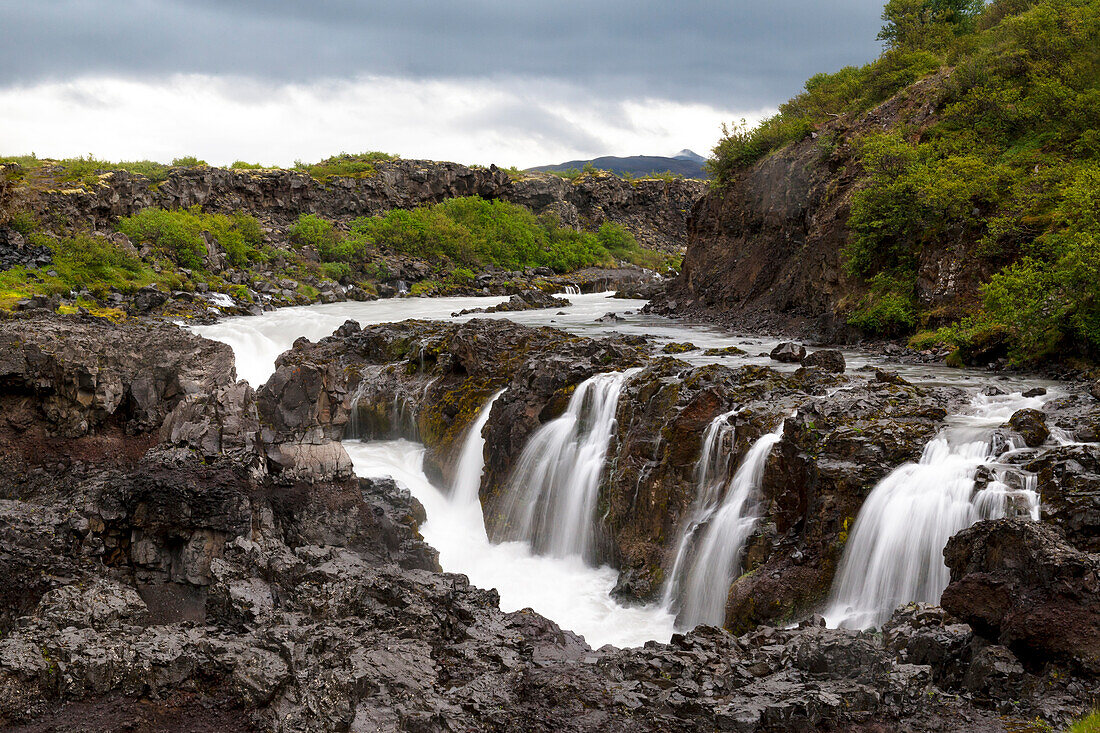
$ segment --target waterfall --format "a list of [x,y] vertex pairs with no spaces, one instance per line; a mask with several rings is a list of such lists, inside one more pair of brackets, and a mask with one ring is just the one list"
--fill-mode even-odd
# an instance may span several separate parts
[[671,607],[675,605],[680,592],[682,564],[689,554],[697,530],[706,523],[718,507],[728,481],[729,453],[735,434],[734,428],[728,420],[738,412],[736,408],[713,418],[704,434],[700,456],[695,467],[695,480],[696,492],[687,523],[682,528],[673,565],[665,588],[664,601],[666,606]]
[[453,479],[450,498],[456,506],[475,506],[480,515],[481,509],[479,495],[482,474],[484,467],[484,452],[485,440],[482,432],[489,418],[494,404],[506,389],[501,389],[495,393],[481,410],[466,432]]
[[[980,520],[1019,515],[1038,519],[1039,505],[1035,478],[1013,468],[993,464],[999,448],[994,429],[1018,408],[1041,406],[1041,401],[1028,401],[1018,395],[989,398],[979,395],[973,403],[975,415],[956,418],[963,425],[946,429],[926,445],[919,462],[902,465],[878,482],[860,509],[844,551],[825,614],[830,624],[854,629],[883,625],[898,605],[913,601],[937,604],[951,577],[941,554],[951,536]],[[976,493],[975,476],[981,466],[988,466],[998,478]],[[1010,481],[1020,485],[1012,489]]]
[[439,377],[425,381],[416,394],[409,394],[402,385],[396,386],[387,413],[388,426],[380,425],[369,409],[360,410],[361,403],[371,404],[366,398],[380,389],[379,384],[382,372],[391,367],[387,365],[373,365],[365,368],[362,373],[362,378],[349,402],[349,418],[344,430],[344,439],[374,439],[390,437],[403,437],[419,441],[419,421],[418,406],[425,403],[428,393]]
[[565,285],[561,293],[562,294],[568,296],[574,296],[581,294],[580,288],[575,285]]
[[723,432],[732,433],[732,428],[724,425],[731,413],[726,413],[711,423],[704,437],[704,449],[697,467],[697,483],[700,489],[691,522],[682,536],[666,593],[666,604],[670,607],[678,604],[677,622],[682,627],[690,628],[700,624],[722,625],[728,591],[738,572],[744,547],[760,518],[759,491],[766,462],[772,448],[782,437],[783,423],[774,431],[760,437],[747,452],[728,485],[724,480],[725,464],[715,451],[721,452]]
[[564,414],[539,428],[527,443],[509,480],[507,490],[511,502],[506,511],[509,537],[528,541],[537,552],[559,556],[578,555],[591,556],[596,501],[609,443],[615,429],[615,417],[620,394],[625,383],[641,369],[634,369],[595,375],[577,386]]

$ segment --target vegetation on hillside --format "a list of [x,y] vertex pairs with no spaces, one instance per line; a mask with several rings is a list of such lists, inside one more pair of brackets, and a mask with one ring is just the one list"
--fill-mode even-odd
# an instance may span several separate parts
[[315,249],[323,262],[361,266],[370,262],[381,252],[407,255],[438,263],[450,269],[493,266],[518,270],[536,267],[548,267],[560,273],[596,265],[612,265],[616,259],[664,270],[665,262],[663,255],[643,249],[629,231],[617,224],[606,221],[595,234],[561,226],[553,215],[536,216],[523,206],[501,201],[491,201],[476,197],[462,197],[410,210],[393,210],[380,217],[364,217],[354,220],[346,233],[316,215],[303,215],[290,231],[291,242]]
[[1100,0],[997,0],[989,4],[974,0],[890,0],[883,11],[885,53],[870,65],[812,77],[801,94],[780,107],[780,113],[751,130],[742,125],[727,130],[708,165],[719,184],[730,182],[742,169],[789,142],[799,140],[835,116],[867,110],[923,76],[944,72],[933,120],[925,126],[873,132],[851,141],[867,178],[854,195],[848,224],[853,236],[845,254],[848,270],[870,282],[869,292],[852,315],[852,322],[868,331],[893,335],[910,332],[928,322],[930,314],[920,312],[916,291],[916,266],[925,247],[963,242],[992,274],[968,319],[920,339],[946,341],[964,350],[995,350],[999,342],[1018,363],[1074,352],[1094,359],[1100,355],[1100,172]]
[[324,159],[317,163],[307,164],[300,161],[295,162],[294,168],[308,173],[314,178],[323,182],[335,177],[364,178],[373,177],[377,173],[375,163],[397,160],[397,156],[377,151],[364,152],[366,153],[351,154],[344,152]]
[[115,170],[123,170],[144,176],[155,182],[162,182],[167,179],[169,170],[173,167],[192,167],[206,165],[206,162],[193,156],[187,156],[176,158],[169,164],[147,160],[114,162],[98,159],[92,154],[73,158],[57,159],[39,158],[33,155],[0,157],[0,165],[13,163],[23,167],[25,174],[40,174],[50,170],[55,172],[54,178],[61,183],[69,183],[90,188],[98,184],[100,175]]
[[239,268],[262,257],[263,235],[258,221],[252,216],[238,213],[231,216],[203,213],[199,207],[188,210],[176,210],[146,209],[133,216],[120,218],[117,229],[136,242],[148,241],[182,268],[201,269],[207,252],[204,235],[209,235],[225,252],[230,265]]

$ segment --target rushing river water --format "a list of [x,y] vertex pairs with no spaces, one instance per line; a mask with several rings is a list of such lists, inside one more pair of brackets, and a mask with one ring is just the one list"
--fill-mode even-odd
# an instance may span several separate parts
[[[422,470],[423,447],[410,441],[344,441],[359,476],[391,476],[423,502],[428,515],[422,534],[439,552],[444,570],[465,573],[477,586],[497,588],[505,611],[528,607],[585,636],[589,644],[637,645],[651,639],[667,642],[674,629],[673,608],[681,613],[680,624],[720,623],[726,588],[738,565],[742,547],[760,512],[755,496],[768,451],[780,433],[767,434],[735,470],[720,469],[725,415],[717,419],[706,435],[697,476],[699,497],[684,528],[664,603],[638,608],[621,607],[609,595],[617,580],[615,570],[585,563],[592,501],[613,426],[614,406],[627,375],[599,375],[588,382],[562,417],[545,425],[532,439],[519,463],[525,499],[521,509],[536,512],[516,523],[526,532],[515,541],[492,544],[487,538],[477,497],[484,445],[481,430],[493,405],[490,401],[466,437],[454,487],[435,487]],[[942,590],[944,569],[938,553],[949,534],[981,517],[1000,515],[1018,493],[996,485],[972,500],[973,476],[979,465],[990,464],[989,433],[1018,407],[1036,405],[1017,393],[1041,382],[1011,377],[994,381],[1013,396],[975,405],[972,417],[961,416],[929,447],[920,463],[901,467],[880,482],[860,514],[832,597],[831,620],[857,626],[880,622],[895,600],[910,595],[928,596]],[[796,369],[768,358],[776,339],[733,335],[719,329],[640,313],[646,301],[611,298],[611,293],[567,295],[574,305],[559,309],[452,316],[458,310],[499,304],[505,297],[407,298],[286,308],[253,317],[234,317],[192,330],[234,347],[238,374],[257,387],[273,372],[275,359],[300,337],[319,340],[350,319],[363,326],[415,318],[462,322],[474,317],[503,318],[529,325],[549,325],[589,337],[614,333],[645,335],[657,343],[690,341],[701,349],[678,356],[689,363],[765,364],[778,369]],[[886,366],[914,382],[977,388],[993,380],[987,373],[936,366],[895,364],[875,355],[844,351],[850,370],[870,363]],[[929,528],[924,542],[895,532],[898,521],[919,534],[916,517]],[[743,355],[705,357],[702,348],[743,348]],[[577,430],[583,412],[586,429]]]

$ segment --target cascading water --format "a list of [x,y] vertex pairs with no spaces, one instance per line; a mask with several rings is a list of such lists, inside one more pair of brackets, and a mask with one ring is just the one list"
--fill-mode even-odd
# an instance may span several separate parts
[[447,571],[465,573],[477,587],[498,589],[502,610],[511,612],[530,607],[582,635],[595,648],[607,643],[623,646],[637,646],[649,640],[667,641],[673,633],[673,618],[660,606],[628,607],[618,605],[609,595],[618,578],[613,568],[588,566],[580,557],[556,558],[535,554],[526,542],[489,543],[478,496],[484,464],[485,437],[481,434],[500,392],[493,396],[467,430],[449,495],[432,486],[422,469],[424,447],[405,440],[369,442],[349,441],[344,442],[359,476],[389,476],[408,488],[425,507],[427,520],[420,528],[427,542],[439,551],[441,565]]
[[568,296],[574,296],[582,294],[578,286],[572,285],[566,285],[563,289],[561,294]]
[[677,608],[677,625],[688,628],[701,624],[720,625],[723,621],[727,594],[738,570],[745,544],[760,519],[759,491],[766,462],[772,448],[782,437],[783,423],[774,431],[760,437],[747,452],[729,484],[724,481],[725,464],[720,455],[725,435],[732,435],[732,428],[725,423],[733,413],[726,413],[711,423],[704,437],[704,449],[697,467],[698,494],[692,519],[682,536],[666,593],[666,607]]
[[696,495],[688,519],[681,532],[674,561],[664,593],[665,605],[671,608],[678,605],[683,564],[690,553],[696,533],[710,518],[718,507],[727,486],[730,456],[729,451],[735,436],[734,426],[728,420],[739,411],[735,408],[714,418],[704,433],[700,455],[695,468]]
[[[851,531],[825,613],[828,624],[852,629],[883,625],[898,605],[914,601],[937,603],[951,576],[941,554],[951,536],[980,520],[1021,514],[1038,520],[1039,504],[1034,477],[1007,466],[996,466],[995,430],[1017,409],[1041,407],[1042,400],[1015,395],[992,397],[976,396],[972,415],[956,418],[956,425],[944,430],[926,446],[919,462],[902,465],[880,481],[863,504]],[[976,493],[976,473],[986,465],[998,478]]]
[[479,495],[482,474],[484,467],[484,452],[485,440],[482,432],[490,417],[493,405],[506,390],[502,388],[492,396],[467,430],[460,455],[456,467],[451,489],[451,500],[456,506],[474,508],[481,515]]
[[507,512],[509,537],[528,541],[537,552],[563,557],[571,555],[591,556],[595,505],[609,443],[614,431],[617,406],[623,385],[640,369],[634,369],[595,375],[576,387],[564,414],[543,426],[530,438],[509,481],[507,490],[510,501]]

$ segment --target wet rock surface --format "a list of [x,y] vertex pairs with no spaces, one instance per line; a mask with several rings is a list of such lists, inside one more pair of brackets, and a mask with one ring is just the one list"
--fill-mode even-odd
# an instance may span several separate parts
[[571,306],[571,302],[563,298],[558,298],[538,290],[525,290],[511,296],[507,301],[498,305],[482,308],[465,309],[451,315],[456,316],[474,313],[486,313],[509,312]]
[[[736,451],[785,418],[785,429],[767,469],[768,525],[750,552],[758,578],[791,575],[788,586],[805,581],[795,557],[826,568],[844,517],[889,464],[910,457],[959,398],[951,390],[925,390],[868,375],[842,377],[813,367],[783,374],[764,368],[694,367],[667,356],[652,361],[645,341],[619,338],[594,340],[492,320],[444,325],[409,322],[362,329],[352,322],[317,344],[300,341],[258,391],[235,381],[225,349],[177,331],[72,319],[63,334],[49,317],[0,322],[6,349],[0,399],[14,406],[0,439],[0,559],[6,578],[0,596],[0,726],[15,730],[235,730],[760,731],[995,731],[1039,717],[1060,726],[1083,710],[1096,686],[1086,612],[1095,604],[1095,557],[1072,549],[1048,528],[1012,522],[978,526],[947,552],[957,580],[1012,588],[1032,628],[1069,623],[1050,609],[1072,609],[1082,621],[1067,627],[1063,646],[983,607],[953,610],[975,629],[930,606],[901,609],[880,634],[824,629],[818,616],[795,628],[751,627],[750,619],[786,619],[801,601],[778,590],[784,613],[735,616],[747,629],[740,637],[709,626],[637,649],[598,648],[531,611],[501,612],[495,591],[473,588],[464,576],[440,572],[435,553],[418,534],[425,509],[395,482],[351,477],[340,437],[417,433],[432,449],[435,471],[448,473],[455,441],[491,393],[507,386],[486,429],[487,443],[505,448],[490,457],[482,498],[492,507],[493,490],[533,429],[560,413],[577,383],[607,369],[645,366],[628,385],[619,408],[618,460],[606,477],[611,545],[636,570],[634,596],[650,594],[657,578],[644,573],[691,497],[690,477],[701,432],[714,416],[741,404]],[[77,417],[87,424],[79,438],[66,437]],[[1049,464],[1053,474],[1074,455],[1066,452]],[[47,349],[49,339],[64,344],[64,360]],[[44,449],[26,454],[31,437]]]
[[1013,649],[1024,659],[1036,665],[1058,659],[1093,675],[1100,671],[1100,556],[1076,550],[1053,527],[1016,518],[981,522],[951,538],[944,551],[945,562],[951,570],[951,583],[942,595],[944,608],[970,624],[976,631]]

